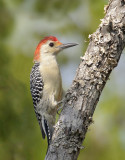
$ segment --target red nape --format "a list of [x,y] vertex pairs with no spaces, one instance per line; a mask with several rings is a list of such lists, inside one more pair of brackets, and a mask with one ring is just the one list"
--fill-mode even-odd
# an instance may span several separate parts
[[45,38],[41,40],[38,45],[35,51],[34,56],[34,60],[37,61],[39,60],[40,56],[40,49],[41,45],[45,43],[49,40],[55,41],[59,41],[58,40],[56,37],[52,36],[46,36],[48,37],[43,37]]

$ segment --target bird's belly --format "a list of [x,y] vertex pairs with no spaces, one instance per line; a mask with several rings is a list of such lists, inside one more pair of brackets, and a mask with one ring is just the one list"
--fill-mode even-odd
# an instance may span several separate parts
[[59,68],[58,67],[57,63],[52,64],[52,61],[51,64],[49,66],[47,65],[42,64],[40,67],[40,71],[43,81],[44,86],[43,87],[43,91],[42,98],[39,104],[39,108],[40,112],[42,109],[42,113],[44,113],[44,115],[49,122],[50,119],[46,117],[48,117],[52,116],[53,122],[54,124],[55,120],[55,116],[57,111],[57,102],[61,100],[62,96],[62,81]]
[[54,64],[43,66],[43,64],[40,68],[40,71],[43,78],[44,88],[43,87],[44,91],[43,92],[46,97],[47,98],[51,98],[49,97],[54,96],[54,99],[57,101],[61,100],[62,92],[62,81],[59,68],[57,63],[52,63]]
[[52,76],[51,78],[51,75],[49,75],[46,81],[48,81],[46,84],[45,82],[44,89],[45,92],[43,92],[47,95],[46,96],[50,98],[52,96],[53,96],[55,101],[59,101],[61,99],[62,93],[62,83],[60,77],[61,76],[55,75],[54,77]]

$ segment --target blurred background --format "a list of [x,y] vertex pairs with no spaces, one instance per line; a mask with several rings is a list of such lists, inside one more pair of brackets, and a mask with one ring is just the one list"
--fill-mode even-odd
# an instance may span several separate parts
[[[80,62],[80,58],[84,53],[89,42],[88,35],[93,33],[97,28],[100,23],[100,19],[104,18],[104,7],[107,3],[107,0],[62,0],[4,0],[0,0],[0,160],[41,160],[45,158],[47,143],[42,138],[39,126],[35,116],[30,90],[29,79],[31,68],[33,64],[33,55],[38,42],[45,36],[52,35],[57,37],[62,42],[75,42],[80,44],[76,47],[68,49],[59,54],[58,59],[61,68],[61,72],[63,79],[63,84],[65,91],[69,88],[75,75],[76,70]],[[102,94],[98,105],[94,114],[94,124],[91,125],[86,136],[83,146],[85,147],[80,153],[78,160],[114,160],[125,159],[125,54],[123,53],[117,68],[113,71],[107,84]]]

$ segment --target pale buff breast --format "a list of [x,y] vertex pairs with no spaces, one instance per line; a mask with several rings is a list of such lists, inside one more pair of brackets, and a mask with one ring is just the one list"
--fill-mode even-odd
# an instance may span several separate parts
[[57,63],[56,58],[51,56],[52,57],[47,57],[40,65],[40,72],[42,76],[44,83],[44,96],[46,96],[46,98],[51,96],[54,95],[54,99],[57,101],[60,101],[62,96],[62,81],[59,68]]

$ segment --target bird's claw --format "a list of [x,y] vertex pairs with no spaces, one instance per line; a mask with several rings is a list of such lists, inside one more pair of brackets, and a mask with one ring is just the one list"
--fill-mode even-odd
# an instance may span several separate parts
[[56,104],[61,107],[58,107],[57,112],[58,115],[60,115],[59,111],[64,108],[62,107],[64,106],[60,106],[63,102],[64,104],[64,99],[60,101]]
[[57,110],[57,114],[60,115],[59,111],[64,108],[62,107],[64,106],[60,106]]

